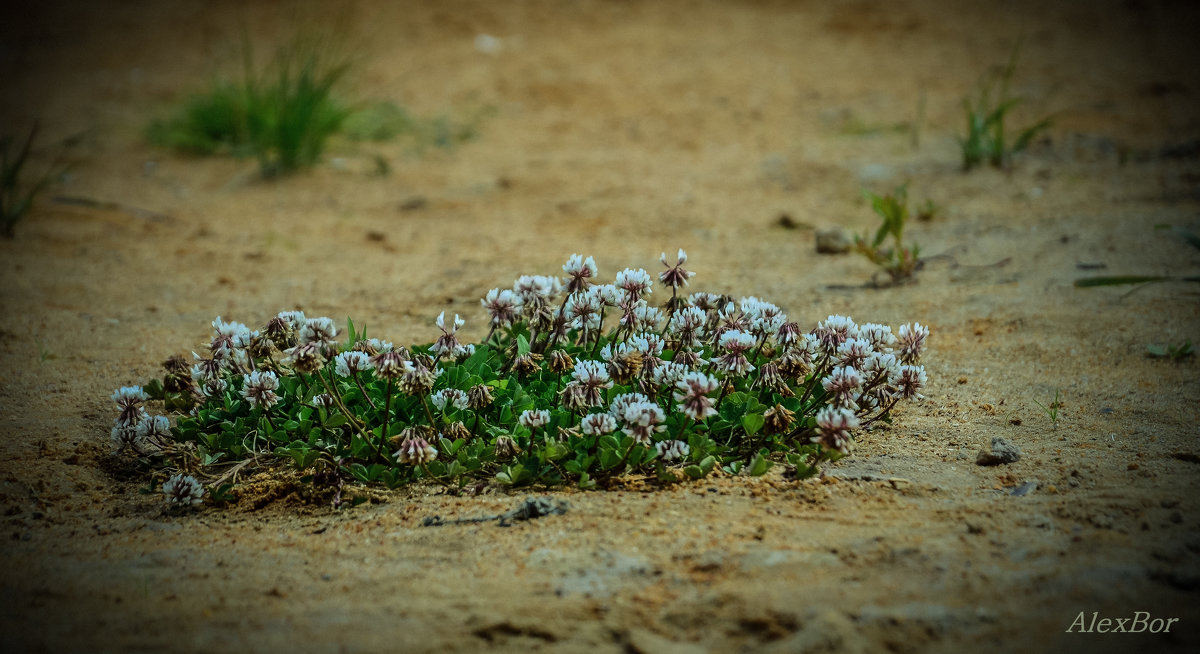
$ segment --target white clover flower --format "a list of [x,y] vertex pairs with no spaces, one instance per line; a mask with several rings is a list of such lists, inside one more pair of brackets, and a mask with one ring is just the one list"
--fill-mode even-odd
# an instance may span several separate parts
[[655,307],[652,307],[643,302],[639,302],[633,308],[633,327],[635,331],[656,331],[663,318],[661,310]]
[[547,410],[534,410],[526,410],[521,413],[518,420],[520,424],[528,428],[533,429],[544,426],[550,422],[550,412]]
[[149,446],[158,450],[159,444],[167,442],[171,437],[170,421],[166,416],[156,415],[147,417],[136,426],[136,439],[135,446],[142,450]]
[[500,328],[510,326],[520,317],[523,303],[521,296],[511,290],[491,289],[481,301],[481,305],[489,312],[492,327]]
[[622,431],[633,438],[641,444],[648,445],[652,442],[654,434],[665,430],[665,425],[660,424],[665,418],[665,414],[656,403],[647,401],[630,403],[625,407],[624,420],[625,426]]
[[892,332],[891,327],[886,325],[874,323],[866,323],[858,327],[859,338],[869,341],[874,349],[882,353],[890,353],[897,342],[896,336]]
[[669,462],[684,460],[690,453],[690,448],[688,444],[680,440],[665,440],[655,444],[656,450],[660,459]]
[[695,292],[690,295],[688,299],[688,304],[704,311],[710,311],[718,309],[722,306],[722,297],[716,294],[705,292]]
[[627,268],[617,273],[614,286],[625,294],[626,298],[636,299],[646,294],[652,293],[652,282],[648,273],[643,269],[633,269]]
[[929,334],[929,328],[918,323],[902,325],[899,329],[898,345],[899,349],[899,359],[906,364],[914,364],[918,362],[926,340]]
[[775,339],[778,344],[785,347],[791,347],[797,344],[803,337],[803,335],[798,324],[794,322],[785,322],[779,326],[775,333]]
[[270,371],[256,371],[243,375],[243,387],[242,394],[250,403],[252,407],[260,407],[265,410],[270,408],[279,401],[278,395],[274,392],[278,387],[278,379],[275,373]]
[[741,298],[740,303],[742,314],[748,322],[748,328],[756,337],[761,337],[775,334],[786,321],[786,316],[779,307],[769,302],[761,300],[753,296]]
[[858,337],[858,329],[854,321],[847,317],[839,315],[831,315],[819,324],[812,332],[817,338],[821,346],[823,352],[832,355],[843,342],[850,338]]
[[456,388],[447,388],[437,391],[431,395],[431,401],[436,406],[439,411],[445,411],[447,404],[457,409],[466,409],[468,402],[468,398],[466,393]]
[[888,353],[873,352],[864,362],[861,370],[867,377],[872,382],[878,379],[888,379],[897,378],[900,374],[900,363],[894,354]]
[[139,405],[150,398],[139,386],[120,387],[112,394],[111,398],[121,410],[116,420],[117,425],[123,427],[132,427],[139,423],[145,415],[145,410]]
[[443,333],[429,349],[438,357],[446,353],[451,353],[461,346],[457,338],[456,333],[465,323],[456,313],[452,327],[448,331],[445,325],[444,311],[436,318],[436,325]]
[[630,404],[648,402],[649,398],[643,394],[635,392],[631,392],[618,395],[610,402],[609,414],[619,421],[623,421],[626,409]]
[[569,278],[566,289],[568,293],[575,294],[588,288],[588,280],[597,276],[598,270],[593,257],[589,256],[585,258],[578,254],[572,254],[562,268]]
[[598,436],[611,433],[617,429],[618,424],[615,418],[609,413],[593,413],[583,417],[580,424],[580,428],[583,434],[590,436]]
[[113,454],[119,454],[128,447],[132,447],[136,452],[138,449],[138,434],[136,425],[125,425],[117,422],[112,429],[110,433],[110,438],[113,444]]
[[534,275],[522,275],[514,284],[513,291],[526,303],[536,300],[546,301],[558,294],[562,287],[562,281],[557,277]]
[[339,354],[334,358],[335,366],[335,372],[342,377],[352,377],[361,372],[369,370],[373,367],[370,357],[366,352],[358,351],[347,351]]
[[730,330],[722,333],[719,339],[719,345],[726,352],[715,359],[718,367],[729,375],[736,376],[743,376],[756,369],[745,355],[755,344],[755,339],[751,334],[736,330]]
[[311,401],[312,406],[317,408],[332,409],[335,405],[335,400],[329,393],[321,393],[320,394],[314,395]]
[[115,402],[123,409],[129,406],[135,406],[150,399],[140,386],[119,387],[112,395],[111,399]]
[[856,409],[857,405],[855,401],[862,384],[862,379],[857,370],[852,367],[838,366],[833,369],[829,375],[822,380],[822,385],[826,392],[832,399],[832,403],[834,407]]
[[224,322],[219,315],[211,324],[214,329],[214,336],[210,344],[210,350],[214,359],[223,360],[231,358],[238,343],[243,348],[249,341],[250,331],[244,324],[236,322]]
[[600,312],[604,305],[600,287],[593,286],[584,292],[571,295],[564,308],[564,313],[569,327],[586,331],[594,330],[601,328]]
[[476,348],[474,344],[469,343],[467,344],[461,344],[452,351],[451,355],[455,362],[460,363],[468,359],[475,354]]
[[717,413],[708,394],[719,388],[719,382],[714,378],[702,372],[694,371],[685,374],[675,385],[674,400],[678,402],[677,409],[695,421],[701,421]]
[[673,334],[680,336],[687,336],[694,337],[696,333],[702,330],[705,324],[707,318],[705,312],[697,307],[693,306],[686,306],[679,309],[672,315],[668,325],[668,331]]
[[327,317],[308,318],[300,328],[298,334],[298,344],[314,344],[324,352],[332,349],[336,349],[337,345],[336,337],[338,332],[333,320]]
[[299,331],[307,321],[307,319],[302,311],[285,311],[278,313],[276,317],[280,319],[293,331]]
[[598,295],[606,306],[613,307],[618,306],[624,297],[624,293],[614,284],[606,284],[596,286]]
[[898,375],[889,380],[889,383],[897,389],[897,394],[903,399],[925,399],[920,391],[926,385],[927,379],[925,370],[923,366],[901,365]]
[[190,475],[176,474],[168,479],[163,485],[162,490],[168,503],[174,507],[190,507],[202,504],[203,488],[200,482]]
[[860,338],[849,338],[838,347],[836,352],[835,365],[857,369],[862,369],[866,359],[874,353],[871,342]]
[[658,386],[674,387],[690,370],[687,366],[674,362],[664,362],[655,367],[651,375],[651,381]]
[[423,438],[410,436],[403,441],[400,447],[393,455],[399,463],[417,466],[421,466],[437,458],[438,451]]
[[669,288],[678,289],[676,288],[687,286],[689,279],[695,275],[695,273],[684,269],[683,266],[687,260],[687,254],[683,249],[679,249],[677,253],[676,261],[674,265],[669,264],[665,252],[660,255],[660,262],[668,269],[659,274],[659,281]]
[[817,435],[812,438],[812,442],[817,442],[830,449],[836,450],[844,454],[849,454],[852,437],[852,432],[860,427],[859,419],[849,409],[826,406],[818,412],[816,417],[817,429]]

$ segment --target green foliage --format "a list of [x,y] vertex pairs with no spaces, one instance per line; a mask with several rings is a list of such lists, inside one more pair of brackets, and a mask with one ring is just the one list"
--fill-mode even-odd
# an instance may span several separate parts
[[[418,481],[454,488],[489,480],[509,487],[573,485],[585,489],[609,486],[628,474],[670,483],[720,474],[762,476],[782,462],[797,479],[815,474],[823,461],[835,460],[848,444],[832,440],[815,441],[818,411],[833,411],[822,382],[838,364],[835,331],[827,332],[828,349],[820,349],[791,326],[787,342],[774,342],[785,318],[775,305],[744,297],[741,312],[728,299],[702,293],[704,309],[694,306],[695,332],[685,336],[670,328],[669,311],[651,310],[640,295],[634,302],[643,323],[636,332],[618,320],[624,311],[614,310],[587,331],[571,325],[556,337],[547,332],[546,312],[495,326],[481,344],[458,344],[456,322],[438,320],[442,333],[437,342],[390,350],[406,363],[395,374],[380,366],[389,347],[349,320],[335,341],[332,319],[278,316],[256,333],[237,323],[214,321],[213,358],[196,362],[189,371],[179,358],[165,363],[167,374],[134,393],[177,415],[169,437],[124,442],[162,473],[183,470],[217,485],[220,497],[233,497],[230,488],[219,487],[244,466],[259,468],[274,460],[323,485],[370,484],[394,488]],[[845,433],[887,418],[904,393],[897,385],[898,367],[862,372],[862,393],[878,388],[878,395],[860,397],[856,410],[842,408]],[[564,311],[569,299],[549,285],[544,296],[526,302]],[[302,365],[303,339],[330,334],[317,345],[321,355],[315,363]],[[711,410],[681,408],[689,379],[704,390],[690,401]],[[725,319],[740,324],[772,324],[757,335],[720,326]],[[574,292],[617,304],[632,302],[595,289]],[[880,355],[895,351],[877,324],[865,333],[876,334]],[[841,316],[831,318],[846,339],[859,328]],[[739,369],[719,363],[735,349],[748,364]],[[594,395],[571,401],[586,379],[594,380]],[[917,352],[897,353],[915,370]],[[667,381],[655,373],[679,365]],[[254,385],[269,377],[269,395]]]
[[[881,222],[873,236],[855,235],[856,250],[889,275],[892,283],[899,283],[911,279],[919,265],[919,245],[904,246],[903,233],[910,214],[907,204],[907,185],[902,185],[889,194],[881,196],[870,192],[864,193],[871,203],[873,211],[881,218]],[[890,237],[892,245],[884,246]]]
[[37,196],[51,180],[51,172],[47,172],[41,177],[31,182],[22,179],[22,172],[29,158],[38,128],[34,126],[19,144],[11,137],[7,136],[0,138],[0,236],[12,239],[15,235],[15,225],[29,212]]
[[1007,65],[999,73],[985,77],[981,82],[978,95],[975,99],[965,98],[963,104],[966,121],[966,135],[959,138],[964,169],[968,170],[985,163],[998,167],[1008,166],[1012,155],[1025,149],[1037,135],[1052,126],[1052,117],[1047,117],[1016,131],[1016,137],[1010,142],[1006,122],[1009,112],[1016,108],[1023,100],[1009,96],[1009,85],[1016,68],[1019,51],[1019,44],[1014,50]]
[[152,123],[147,133],[152,142],[187,153],[207,155],[227,150],[238,156],[251,155],[257,157],[263,177],[286,175],[311,166],[318,160],[329,138],[338,131],[351,112],[335,95],[335,90],[350,68],[349,60],[332,55],[329,45],[322,40],[297,37],[279,49],[269,65],[256,70],[249,42],[243,46],[244,63],[241,78],[234,80],[217,80],[206,92],[190,97],[172,118]]
[[1149,356],[1156,358],[1166,358],[1172,361],[1177,361],[1194,355],[1194,347],[1190,339],[1188,339],[1178,344],[1173,344],[1169,343],[1164,345],[1153,344],[1147,345],[1147,352]]
[[1060,395],[1060,390],[1056,389],[1054,400],[1048,405],[1044,405],[1036,400],[1033,401],[1041,408],[1043,412],[1052,422],[1052,427],[1057,428],[1059,420],[1059,410],[1062,406]]

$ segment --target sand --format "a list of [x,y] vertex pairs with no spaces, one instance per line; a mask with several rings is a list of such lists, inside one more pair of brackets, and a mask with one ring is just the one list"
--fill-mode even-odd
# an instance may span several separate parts
[[[7,652],[132,651],[676,652],[1193,651],[1200,643],[1200,499],[1197,359],[1151,359],[1146,345],[1200,341],[1195,284],[1076,289],[1074,279],[1100,274],[1198,275],[1200,253],[1167,225],[1200,233],[1200,91],[1191,5],[1171,2],[669,2],[489,3],[48,3],[4,10],[0,116],[6,131],[41,121],[39,167],[70,136],[69,167],[0,249],[0,512],[0,649]],[[927,399],[898,411],[893,426],[863,434],[854,453],[813,479],[722,477],[666,488],[632,482],[604,492],[485,489],[479,496],[448,496],[435,486],[376,493],[378,501],[339,510],[301,500],[281,473],[258,480],[247,502],[175,516],[109,457],[113,388],[147,381],[166,357],[200,348],[216,315],[258,326],[282,308],[354,321],[395,342],[430,342],[438,312],[463,314],[469,338],[486,332],[479,297],[524,273],[553,274],[573,251],[595,256],[605,277],[627,266],[656,269],[658,253],[683,247],[697,273],[692,289],[769,298],[807,328],[831,313],[877,322],[930,324]],[[144,126],[235,63],[241,28],[267,53],[298,25],[336,25],[359,59],[344,93],[360,99],[389,99],[423,116],[481,117],[476,139],[447,148],[337,141],[313,170],[274,182],[259,181],[253,160],[183,157],[146,144]],[[933,200],[942,211],[906,231],[927,259],[914,284],[875,289],[865,258],[816,254],[813,229],[839,225],[862,232],[876,224],[862,191],[884,192],[906,182],[913,202]],[[1003,65],[1020,38],[1015,126],[1052,114],[1054,126],[1006,169],[961,170],[962,101],[986,71]],[[569,501],[568,513],[513,525],[420,526],[425,516],[466,517],[508,510],[532,493]],[[974,461],[996,436],[1019,446],[1019,462],[985,468]],[[1083,620],[1122,619],[1145,633],[1078,633]],[[1155,619],[1178,618],[1167,633],[1148,633]],[[1041,407],[1062,397],[1056,424]],[[376,156],[390,163],[387,175],[373,175]]]

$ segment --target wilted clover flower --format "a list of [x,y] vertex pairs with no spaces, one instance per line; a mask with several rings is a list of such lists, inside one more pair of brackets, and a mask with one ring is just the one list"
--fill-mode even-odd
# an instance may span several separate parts
[[687,286],[688,280],[696,274],[686,270],[683,267],[687,260],[687,253],[682,249],[678,249],[675,265],[671,265],[668,261],[665,252],[660,255],[660,262],[668,269],[659,274],[659,281],[669,288],[675,289],[682,287]]
[[764,429],[767,434],[779,434],[787,432],[791,427],[793,423],[795,413],[780,404],[776,405],[764,412]]
[[717,413],[708,394],[717,389],[719,384],[715,378],[698,371],[693,371],[685,374],[675,385],[674,400],[679,403],[677,409],[693,420],[700,421]]
[[523,301],[520,295],[511,290],[491,289],[481,301],[482,306],[487,310],[493,327],[507,327],[512,325],[521,315]]
[[169,478],[163,485],[162,490],[169,505],[176,507],[190,507],[202,504],[203,486],[191,475],[176,474]]
[[274,392],[278,387],[278,379],[274,372],[257,370],[251,373],[243,375],[243,395],[250,403],[252,407],[260,407],[265,410],[270,408],[279,401],[278,395]]
[[357,341],[352,347],[352,351],[361,352],[372,358],[379,353],[394,350],[393,343],[375,338],[369,338]]
[[303,342],[286,351],[283,363],[291,366],[296,370],[303,373],[312,373],[321,369],[326,362],[321,348],[317,342]]
[[543,356],[539,353],[530,352],[515,358],[512,368],[521,376],[528,376],[540,370],[540,365],[538,362],[542,360]]
[[653,439],[653,434],[661,432],[665,429],[665,425],[660,424],[665,418],[665,414],[659,406],[652,402],[634,402],[625,407],[623,432],[635,439],[639,443],[649,445]]
[[925,341],[929,334],[929,328],[918,323],[902,325],[899,329],[898,347],[900,360],[906,364],[914,364],[919,362]]
[[817,434],[811,440],[827,448],[838,451],[844,454],[849,454],[853,431],[859,428],[860,424],[853,412],[847,409],[827,406],[819,411],[816,416]]
[[382,380],[396,380],[413,369],[412,365],[404,356],[402,352],[396,349],[389,349],[378,353],[372,357],[370,361],[375,370],[375,374]]
[[417,437],[408,437],[401,443],[400,447],[393,455],[399,463],[417,466],[423,465],[436,459],[438,454],[437,450],[423,438]]
[[452,350],[451,355],[455,362],[460,363],[465,361],[475,354],[476,348],[474,344],[462,344]]
[[495,442],[495,455],[497,459],[504,460],[509,459],[522,451],[514,439],[509,435],[503,434],[498,436]]
[[671,462],[685,459],[690,453],[690,448],[688,444],[680,440],[666,440],[654,444],[659,457],[664,461]]
[[116,421],[119,426],[135,426],[146,414],[140,404],[150,398],[139,386],[120,387],[112,394],[111,399],[116,402],[121,411]]
[[583,417],[580,424],[580,428],[583,434],[589,436],[598,436],[607,434],[616,430],[618,426],[616,419],[610,413],[593,413]]
[[566,351],[561,349],[555,349],[548,354],[547,367],[552,373],[561,374],[575,367],[576,363]]
[[449,330],[446,328],[444,316],[446,312],[441,312],[436,320],[436,325],[442,333],[430,349],[435,355],[439,357],[447,353],[451,353],[462,346],[461,345],[456,335],[459,328],[466,323],[456,313],[452,326]]
[[[407,394],[416,396],[428,394],[432,389],[438,377],[419,356],[413,360],[408,369],[400,378],[400,388]],[[377,374],[379,369],[377,364]]]
[[775,335],[775,339],[778,344],[784,347],[790,347],[798,343],[804,336],[799,325],[794,322],[784,322],[778,329]]
[[826,392],[831,398],[831,403],[834,407],[854,409],[858,408],[855,401],[862,384],[862,380],[857,370],[851,367],[838,366],[833,369],[829,375],[822,380],[822,385]]
[[784,397],[793,397],[794,393],[780,373],[779,365],[775,363],[767,363],[762,366],[759,372],[759,376],[755,383],[756,386],[767,389]]
[[335,400],[329,393],[321,393],[320,394],[314,395],[311,402],[313,406],[319,408],[330,409],[335,406]]
[[520,424],[528,428],[533,429],[544,426],[550,422],[550,412],[547,410],[534,410],[526,410],[521,413],[518,420]]
[[156,415],[144,418],[135,429],[136,435],[132,445],[140,452],[161,450],[171,439],[170,421],[166,416]]
[[593,257],[589,256],[585,258],[578,254],[572,254],[563,266],[563,270],[569,277],[566,287],[567,293],[572,294],[587,290],[589,284],[589,280],[597,275],[598,270]]
[[468,405],[468,398],[467,393],[455,388],[444,388],[432,394],[431,399],[432,403],[441,411],[445,411],[448,404],[454,408],[459,409],[465,409]]
[[741,331],[731,330],[721,334],[719,341],[720,346],[725,353],[715,359],[718,367],[729,375],[737,377],[743,376],[756,369],[745,355],[755,345],[755,339],[751,334]]
[[222,397],[227,389],[228,385],[225,379],[217,377],[204,380],[199,386],[199,390],[202,395],[210,399],[218,399]]
[[490,387],[485,384],[477,384],[469,389],[468,394],[468,407],[474,410],[478,410],[491,405],[494,400]]

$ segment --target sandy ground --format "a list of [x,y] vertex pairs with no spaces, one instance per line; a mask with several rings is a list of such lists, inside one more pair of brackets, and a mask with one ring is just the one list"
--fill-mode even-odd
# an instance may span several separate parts
[[[1146,344],[1200,340],[1196,289],[1181,282],[1130,288],[1074,289],[1073,279],[1094,274],[1198,274],[1200,253],[1159,223],[1200,231],[1200,90],[1194,33],[1198,10],[1186,2],[928,2],[237,3],[29,3],[0,20],[4,129],[40,119],[45,144],[77,134],[69,172],[0,248],[0,558],[0,649],[6,652],[451,651],[645,652],[1194,651],[1200,646],[1200,502],[1197,359],[1170,362],[1146,357]],[[768,297],[808,327],[832,312],[892,324],[916,320],[932,326],[927,402],[911,405],[818,480],[723,478],[667,489],[559,493],[571,511],[505,529],[487,525],[422,528],[424,516],[464,517],[509,509],[526,495],[492,489],[478,497],[450,497],[428,488],[384,495],[385,501],[339,511],[293,498],[175,517],[107,462],[112,389],[149,379],[165,356],[197,348],[215,315],[256,325],[283,308],[354,320],[397,342],[431,341],[438,311],[463,313],[470,336],[483,336],[482,294],[524,273],[554,273],[572,251],[594,255],[606,276],[626,266],[655,267],[660,250],[688,250],[699,290]],[[362,59],[350,83],[357,97],[391,99],[424,115],[488,113],[477,140],[449,150],[339,143],[312,172],[271,184],[255,180],[253,161],[176,157],[144,143],[143,127],[230,62],[243,26],[266,52],[297,24],[337,23]],[[816,255],[812,228],[840,224],[862,231],[874,223],[860,193],[907,183],[914,200],[933,199],[944,211],[908,231],[930,257],[916,284],[876,291],[865,259]],[[1055,113],[1054,128],[1009,170],[961,173],[956,140],[963,96],[1024,37],[1014,91],[1027,97],[1016,122]],[[1129,618],[1180,618],[1166,634],[1065,633],[1078,617]],[[997,435],[1022,447],[1019,463],[977,467],[974,455]],[[1059,390],[1064,403],[1057,426],[1040,410]],[[52,201],[58,195],[120,204],[96,209]],[[498,52],[477,51],[477,34],[499,38]],[[392,164],[387,177],[368,174],[376,154]]]

